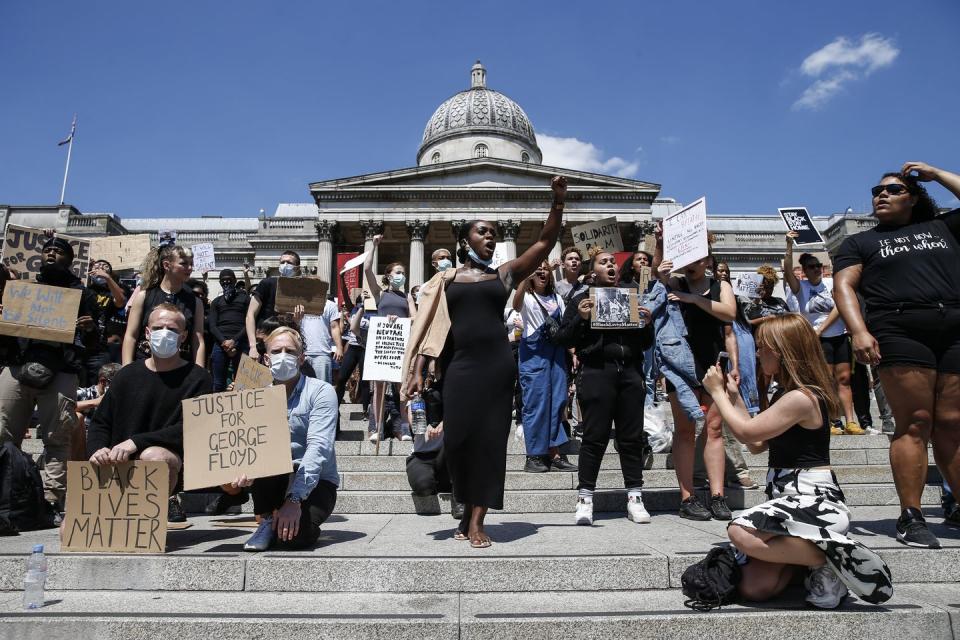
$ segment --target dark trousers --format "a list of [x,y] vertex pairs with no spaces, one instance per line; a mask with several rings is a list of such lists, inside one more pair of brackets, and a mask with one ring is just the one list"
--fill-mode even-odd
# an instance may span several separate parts
[[[320,527],[328,518],[336,505],[337,487],[328,481],[320,480],[308,497],[301,502],[301,516],[298,535],[291,541],[275,540],[273,547],[284,549],[300,549],[313,546],[320,535]],[[255,513],[264,516],[270,515],[284,503],[288,486],[291,478],[291,473],[275,476],[255,479],[251,489]]]
[[355,345],[351,345],[346,348],[339,370],[339,376],[336,388],[338,403],[342,404],[346,389],[347,384],[355,369],[359,368],[360,374],[360,380],[358,383],[358,390],[362,406],[365,411],[368,410],[370,402],[370,387],[369,383],[362,380],[363,372],[363,363],[365,355],[365,348]]
[[438,451],[411,454],[406,461],[406,471],[409,484],[414,495],[419,496],[432,496],[441,492],[446,493],[452,491],[452,485],[447,467],[444,453],[442,449]]
[[[870,381],[867,366],[856,361],[851,373],[851,389],[853,397],[854,409],[857,415],[858,423],[865,428],[869,428],[873,426],[870,408]],[[851,420],[847,418],[848,423]]]
[[108,351],[104,351],[87,356],[84,361],[84,367],[81,376],[80,385],[84,387],[92,386],[97,384],[99,379],[99,371],[103,365],[113,362]]
[[601,366],[583,366],[578,387],[578,396],[583,417],[583,433],[579,457],[579,488],[594,490],[604,453],[609,443],[612,424],[616,423],[615,437],[618,447],[625,487],[629,489],[642,487],[644,451],[647,445],[647,438],[643,428],[644,402],[646,386],[641,362],[622,364],[607,362]]
[[235,376],[239,363],[241,355],[247,352],[248,348],[246,339],[242,339],[236,343],[236,355],[231,359],[218,343],[214,344],[211,355],[211,372],[213,380],[213,392],[220,392],[226,389],[228,377],[231,370]]

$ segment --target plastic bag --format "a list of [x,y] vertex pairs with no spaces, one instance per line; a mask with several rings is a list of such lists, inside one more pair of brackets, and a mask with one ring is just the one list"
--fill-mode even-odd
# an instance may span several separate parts
[[669,403],[652,403],[644,408],[644,429],[648,438],[648,443],[654,453],[664,453],[671,452],[674,427],[669,410]]

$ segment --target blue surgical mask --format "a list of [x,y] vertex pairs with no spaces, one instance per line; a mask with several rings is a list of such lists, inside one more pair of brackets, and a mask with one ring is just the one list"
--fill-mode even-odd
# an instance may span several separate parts
[[286,277],[290,277],[294,275],[296,268],[295,266],[289,263],[281,263],[279,268],[279,272],[281,276]]
[[488,267],[492,264],[493,258],[486,260],[481,259],[472,248],[468,247],[467,253],[469,258],[475,263],[483,266]]
[[156,330],[151,330],[149,341],[152,354],[157,357],[165,359],[173,356],[179,352],[179,340],[180,334],[174,331],[167,329],[158,329]]
[[444,271],[452,267],[453,265],[451,260],[445,258],[438,261],[437,266],[438,271]]
[[390,281],[392,286],[396,289],[402,289],[406,282],[405,275],[401,274],[390,276]]

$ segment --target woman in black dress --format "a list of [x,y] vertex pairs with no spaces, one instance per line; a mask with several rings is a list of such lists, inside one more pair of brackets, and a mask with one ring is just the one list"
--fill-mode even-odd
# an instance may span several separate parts
[[[458,257],[463,264],[447,287],[446,302],[451,324],[440,360],[443,389],[444,445],[456,500],[466,505],[455,538],[470,541],[475,548],[490,547],[491,540],[484,530],[484,519],[488,508],[502,509],[506,467],[506,450],[511,424],[511,410],[517,369],[503,325],[503,313],[511,291],[544,261],[560,235],[567,180],[559,176],[552,179],[553,205],[537,241],[520,256],[494,269],[490,267],[496,245],[496,224],[490,221],[476,220],[462,224],[458,237]],[[424,386],[422,373],[429,363],[429,357],[421,354],[416,360],[410,394],[418,393]]]

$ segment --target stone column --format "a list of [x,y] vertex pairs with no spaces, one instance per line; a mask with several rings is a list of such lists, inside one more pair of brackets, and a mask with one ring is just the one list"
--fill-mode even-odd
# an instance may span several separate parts
[[509,219],[505,221],[498,222],[498,224],[503,241],[505,252],[506,260],[514,260],[517,256],[516,240],[518,236],[520,228],[520,222]]
[[644,250],[644,241],[646,236],[654,234],[655,228],[655,223],[651,220],[644,220],[642,221],[634,221],[632,224],[632,236],[630,244],[624,247],[625,249],[635,251]]
[[[561,224],[561,229],[556,242],[554,246],[551,250],[548,257],[549,261],[559,260],[561,258],[562,246],[562,240],[566,225],[566,221]],[[586,261],[588,257],[584,256],[584,261]]]
[[317,272],[320,279],[329,284],[331,292],[337,290],[337,285],[335,275],[333,272],[333,238],[338,222],[326,220],[321,220],[314,224],[318,235],[319,243],[317,258]]
[[373,237],[383,233],[383,224],[381,221],[369,220],[359,222],[364,234],[364,253],[374,251],[373,260],[374,273],[378,268],[378,255],[373,243]]
[[457,267],[463,266],[463,263],[458,256],[459,244],[457,243],[457,239],[461,226],[465,221],[463,218],[458,220],[451,220],[452,229],[453,231],[454,243],[452,260]]
[[410,239],[410,249],[408,269],[409,278],[408,289],[421,284],[424,282],[424,241],[429,229],[429,222],[417,219],[405,222]]

